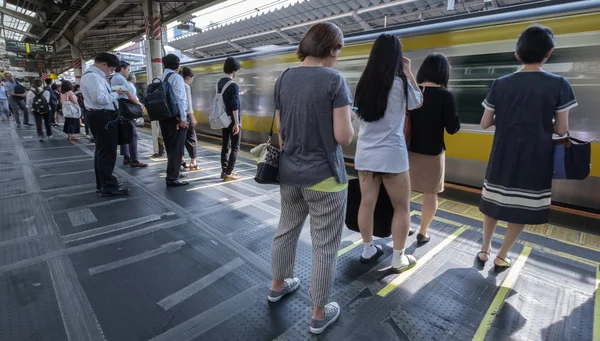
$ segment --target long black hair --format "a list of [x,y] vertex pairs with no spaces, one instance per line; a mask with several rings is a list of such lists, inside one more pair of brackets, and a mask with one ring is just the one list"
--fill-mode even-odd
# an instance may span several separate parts
[[400,40],[395,36],[387,34],[382,34],[376,40],[373,46],[366,66],[357,85],[355,97],[355,105],[358,109],[357,115],[364,121],[369,122],[373,122],[382,118],[387,108],[389,91],[391,90],[395,77],[400,77],[403,83],[404,94],[406,100],[408,92],[408,82],[403,70],[403,59],[402,48]]

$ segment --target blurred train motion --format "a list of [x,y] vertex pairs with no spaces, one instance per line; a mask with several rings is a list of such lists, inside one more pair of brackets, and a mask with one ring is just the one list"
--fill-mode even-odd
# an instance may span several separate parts
[[[400,36],[406,55],[411,59],[415,75],[424,57],[433,51],[444,53],[450,61],[452,70],[449,87],[455,97],[462,126],[461,131],[453,136],[446,135],[446,181],[481,188],[493,139],[493,130],[483,131],[478,125],[484,109],[481,105],[493,80],[503,75],[516,71],[521,66],[514,56],[515,43],[520,32],[530,24],[537,23],[550,27],[556,35],[557,47],[544,69],[565,76],[572,85],[580,106],[572,110],[569,118],[571,135],[583,139],[597,139],[592,148],[592,172],[585,181],[555,181],[553,185],[553,201],[586,209],[600,210],[600,9],[596,3],[595,7],[574,11],[561,10],[563,5],[551,6],[552,10],[540,8],[423,25],[386,31]],[[273,112],[273,89],[276,78],[285,69],[298,64],[294,45],[265,51],[241,54],[237,56],[243,66],[235,80],[246,93],[242,97],[242,142],[257,144],[266,142]],[[222,65],[224,58],[214,58],[186,64],[197,74],[192,87],[193,107],[199,123],[196,129],[199,133],[220,136],[220,130],[211,130],[208,124],[208,113],[214,94],[215,84],[222,76]],[[342,72],[354,91],[369,54],[372,42],[381,32],[347,37],[347,43],[335,68]],[[145,71],[137,73],[138,94],[143,97],[147,82]],[[350,162],[353,158],[355,147],[354,142],[343,150]],[[354,127],[358,131],[358,121]]]

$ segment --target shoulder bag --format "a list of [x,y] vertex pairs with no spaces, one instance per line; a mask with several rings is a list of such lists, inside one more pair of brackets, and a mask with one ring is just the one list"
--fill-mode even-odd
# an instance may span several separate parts
[[574,138],[567,132],[566,137],[557,138],[553,140],[554,147],[553,154],[553,179],[560,180],[582,180],[588,177],[591,170],[591,142],[595,139],[585,141]]
[[[280,153],[279,149],[272,145],[271,140],[272,139],[274,123],[277,109],[275,105],[268,141],[252,149],[251,153],[259,158],[257,165],[257,172],[254,180],[260,184],[279,184],[279,163]],[[277,96],[279,96],[279,94],[284,74],[290,69],[288,68],[281,74],[279,84],[276,90]],[[278,101],[276,97],[274,101]]]
[[[391,234],[391,228],[394,211],[391,201],[384,185],[381,184],[379,194],[374,213],[374,223],[373,236],[383,238],[388,238]],[[361,193],[359,179],[355,178],[350,180],[348,186],[347,205],[345,223],[348,228],[353,231],[360,232],[358,224],[358,213],[361,201]]]

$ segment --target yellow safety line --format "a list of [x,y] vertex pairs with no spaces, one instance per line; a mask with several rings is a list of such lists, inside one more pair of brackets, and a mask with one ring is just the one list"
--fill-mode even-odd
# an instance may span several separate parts
[[378,296],[384,297],[391,292],[408,278],[411,274],[415,272],[428,263],[434,256],[440,252],[449,244],[469,228],[463,226],[458,229],[452,234],[447,237],[440,243],[420,258],[419,258],[417,263],[415,267],[400,274],[392,281],[377,293]]
[[338,251],[338,257],[339,257],[352,250],[357,247],[363,242],[362,239],[360,239],[358,240],[352,244]]
[[508,274],[498,291],[479,326],[472,340],[475,341],[482,341],[486,338],[487,333],[493,324],[495,317],[500,311],[509,292],[516,282],[518,275],[521,271],[531,251],[530,247],[524,247],[521,253],[515,263],[511,267]]
[[594,298],[595,303],[593,321],[594,319],[593,330],[593,334],[592,341],[600,341],[600,267],[597,267],[596,278],[596,288]]

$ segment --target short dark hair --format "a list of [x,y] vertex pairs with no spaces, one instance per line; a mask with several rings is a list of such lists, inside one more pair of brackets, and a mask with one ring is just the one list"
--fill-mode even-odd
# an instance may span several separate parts
[[191,77],[190,78],[195,76],[194,72],[189,67],[185,66],[184,66],[181,71],[181,74],[184,79],[187,77]]
[[434,52],[428,55],[422,63],[417,74],[416,80],[418,83],[429,82],[435,83],[440,85],[446,89],[448,84],[450,73],[450,65],[446,57],[441,53]]
[[34,79],[33,82],[32,86],[37,90],[37,88],[41,87],[42,86],[42,82],[41,79]]
[[180,59],[177,55],[173,54],[166,54],[162,59],[162,61],[164,68],[172,70],[176,70],[180,65]]
[[122,69],[127,68],[131,65],[128,62],[124,61],[120,61],[120,65],[115,69],[115,72],[121,72]]
[[78,91],[80,89],[80,85],[79,84],[75,84],[73,87],[73,91]]
[[63,80],[61,83],[61,93],[63,94],[73,90],[73,87],[71,82],[66,80]]
[[553,32],[547,27],[540,25],[532,25],[520,34],[516,46],[516,51],[521,61],[525,64],[535,64],[543,62],[548,53],[555,47],[555,40]]
[[225,60],[223,69],[225,74],[230,74],[234,72],[234,71],[238,71],[241,67],[239,62],[236,58],[232,57],[229,57]]
[[340,28],[336,24],[325,22],[314,24],[305,34],[298,45],[296,54],[302,62],[308,56],[312,56],[318,58],[325,58],[330,56],[332,50],[338,50],[342,49],[344,45],[343,34]]
[[100,63],[104,62],[105,63],[110,67],[118,67],[120,66],[120,62],[119,58],[115,55],[107,52],[103,52],[96,55],[95,60],[94,58],[95,63]]
[[52,79],[48,78],[47,77],[44,81],[47,86],[51,85],[53,81]]

